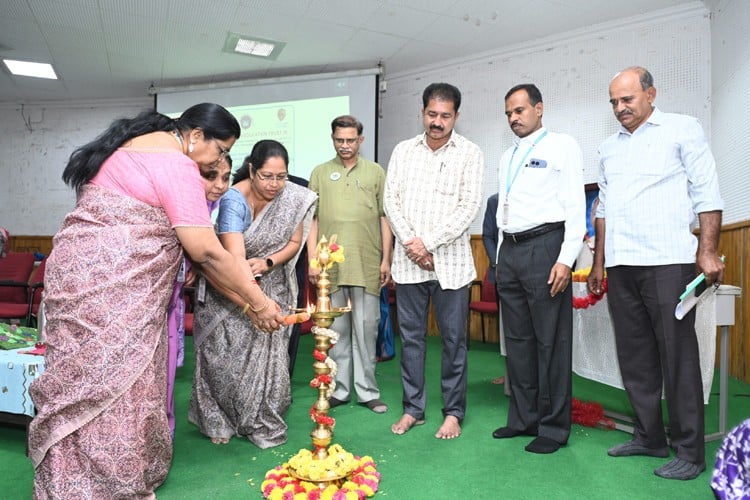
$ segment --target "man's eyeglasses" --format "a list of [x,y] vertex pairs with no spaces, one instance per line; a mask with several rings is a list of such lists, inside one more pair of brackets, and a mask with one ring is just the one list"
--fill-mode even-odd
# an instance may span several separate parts
[[353,138],[338,138],[334,137],[333,139],[336,144],[339,145],[352,145],[356,144],[359,140],[359,137]]
[[270,174],[256,173],[256,177],[260,180],[266,182],[270,182],[274,180],[280,182],[285,182],[288,178],[287,174],[280,174],[276,175]]

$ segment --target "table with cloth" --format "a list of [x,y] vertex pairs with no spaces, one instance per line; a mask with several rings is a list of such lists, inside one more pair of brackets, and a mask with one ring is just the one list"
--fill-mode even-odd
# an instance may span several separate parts
[[[597,303],[586,308],[574,309],[573,320],[573,371],[582,377],[618,388],[624,389],[621,379],[615,344],[614,332],[608,308],[606,293]],[[697,304],[695,327],[698,340],[701,370],[703,383],[704,403],[708,404],[714,372],[716,341],[716,295],[711,293]],[[574,297],[584,297],[588,295],[586,282],[572,282]]]
[[[40,355],[27,354],[28,351],[41,352],[34,348],[37,341],[37,329],[8,325],[0,322],[0,416],[4,420],[19,422],[22,416],[34,417],[35,413],[34,405],[29,396],[29,388],[32,382],[44,372],[44,357]],[[18,416],[18,418],[6,418],[11,416]]]

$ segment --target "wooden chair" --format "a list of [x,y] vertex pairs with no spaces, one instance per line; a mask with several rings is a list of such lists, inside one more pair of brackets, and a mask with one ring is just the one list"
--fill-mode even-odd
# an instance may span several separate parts
[[472,291],[475,286],[480,286],[480,299],[476,301],[469,301],[469,310],[467,330],[467,347],[468,345],[469,329],[471,318],[471,312],[477,312],[480,314],[482,331],[482,341],[486,342],[485,325],[485,314],[498,316],[499,312],[499,307],[494,283],[490,282],[489,277],[489,269],[482,280],[477,280],[473,281],[471,287]]

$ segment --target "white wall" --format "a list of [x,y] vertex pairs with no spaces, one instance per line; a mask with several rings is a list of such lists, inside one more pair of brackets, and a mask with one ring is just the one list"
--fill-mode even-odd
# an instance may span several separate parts
[[[444,81],[456,85],[462,92],[462,104],[456,130],[479,145],[485,156],[485,198],[498,190],[497,171],[501,155],[512,143],[513,135],[504,116],[504,95],[513,85],[530,82],[537,84],[543,95],[545,112],[543,122],[550,129],[571,134],[577,139],[584,152],[584,182],[593,183],[597,180],[598,145],[619,128],[608,102],[608,84],[614,74],[625,67],[639,65],[648,68],[654,76],[657,93],[656,105],[665,111],[684,113],[698,117],[710,138],[711,64],[711,41],[709,12],[700,1],[684,6],[560,35],[540,41],[532,46],[526,44],[476,56],[470,60],[448,61],[443,64],[386,76],[387,90],[382,96],[379,153],[380,162],[386,166],[392,150],[397,142],[422,132],[420,112],[422,91],[431,82]],[[471,233],[481,233],[482,210],[472,226]]]
[[726,224],[750,219],[750,131],[750,64],[750,35],[747,30],[750,19],[750,2],[746,0],[719,0],[712,7],[711,31],[712,35],[712,82],[713,86],[712,101],[712,149],[716,158],[722,196],[726,202],[722,221]]
[[54,103],[0,106],[0,171],[0,226],[6,227],[12,235],[52,235],[57,232],[65,215],[71,210],[75,202],[74,192],[63,183],[61,176],[70,155],[75,148],[92,140],[99,134],[116,118],[135,115],[142,110],[153,106],[153,102],[148,99],[121,101],[81,102]]
[[[481,146],[486,156],[485,194],[497,189],[496,168],[502,151],[511,144],[512,136],[505,122],[503,97],[508,88],[524,80],[538,83],[545,99],[545,126],[575,135],[585,150],[586,182],[595,181],[596,147],[617,125],[607,102],[607,83],[615,71],[631,64],[645,65],[655,74],[658,106],[667,111],[684,112],[699,118],[711,139],[718,166],[722,194],[726,200],[725,223],[750,219],[750,169],[746,168],[750,157],[750,120],[746,111],[750,88],[750,42],[746,27],[750,19],[750,3],[746,0],[711,0],[712,20],[701,3],[636,19],[627,20],[541,41],[537,45],[513,47],[461,61],[447,61],[443,65],[419,68],[407,73],[386,75],[387,91],[382,96],[378,155],[384,167],[396,142],[420,133],[421,90],[432,81],[447,81],[457,84],[465,97],[457,129]],[[115,117],[132,116],[153,104],[150,99],[131,100],[44,104],[0,105],[0,217],[0,224],[16,235],[53,235],[74,203],[74,194],[60,180],[71,151],[98,135]],[[480,233],[478,221],[471,232]]]

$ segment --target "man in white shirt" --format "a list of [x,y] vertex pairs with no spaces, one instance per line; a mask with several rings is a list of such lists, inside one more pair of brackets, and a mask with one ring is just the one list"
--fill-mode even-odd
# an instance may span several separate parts
[[[676,452],[676,458],[655,470],[655,474],[664,478],[687,480],[697,477],[705,468],[703,398],[694,309],[682,320],[675,319],[674,310],[685,287],[696,275],[696,265],[705,275],[707,284],[722,281],[724,266],[717,252],[723,205],[719,192],[714,160],[700,125],[693,117],[662,112],[652,105],[656,95],[652,75],[643,67],[631,67],[615,75],[609,86],[610,102],[621,129],[600,145],[599,202],[596,215],[594,264],[587,282],[592,293],[601,293],[606,263],[609,300],[622,379],[636,417],[633,439],[608,450],[608,455],[616,457],[642,455],[666,458],[669,454],[662,415],[661,399],[663,386],[668,409],[671,446]],[[696,213],[700,223],[699,240],[691,233]]]
[[482,152],[477,146],[453,130],[459,114],[461,95],[457,88],[444,82],[428,85],[423,94],[423,117],[424,133],[400,143],[394,148],[387,171],[384,199],[384,209],[397,240],[391,274],[396,284],[396,303],[402,347],[403,416],[391,426],[394,434],[403,434],[413,427],[424,423],[426,399],[424,375],[428,306],[431,297],[442,341],[442,387],[444,421],[434,436],[440,439],[451,439],[459,437],[466,407],[467,365],[466,327],[468,311],[468,285],[477,277],[470,245],[469,228],[481,207],[484,165]]
[[492,434],[497,440],[521,435],[536,436],[524,449],[534,453],[553,453],[567,443],[571,428],[572,366],[572,305],[571,268],[579,253],[586,228],[584,186],[582,172],[582,152],[576,141],[569,135],[551,132],[542,126],[543,105],[541,93],[534,84],[521,84],[510,89],[505,97],[505,113],[509,124],[517,139],[501,158],[499,176],[500,185],[497,215],[500,243],[496,276],[507,355],[507,373],[510,378],[511,394],[506,426],[496,429]]

